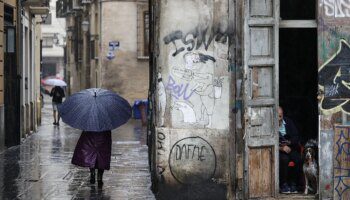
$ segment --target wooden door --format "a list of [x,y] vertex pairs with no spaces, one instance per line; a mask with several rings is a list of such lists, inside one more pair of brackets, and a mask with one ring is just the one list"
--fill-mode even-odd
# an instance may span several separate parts
[[5,108],[5,145],[8,147],[20,144],[20,82],[19,78],[17,74],[16,49],[16,40],[15,42],[16,34],[16,30],[14,26],[5,26],[4,33],[5,42],[4,47],[4,63],[5,85],[5,96],[4,100]]
[[244,116],[245,120],[244,135],[245,146],[244,165],[244,180],[245,186],[244,194],[246,198],[266,198],[276,196],[278,189],[278,120],[277,116],[278,100],[278,46],[279,0],[244,0],[244,57],[243,61],[244,65]]

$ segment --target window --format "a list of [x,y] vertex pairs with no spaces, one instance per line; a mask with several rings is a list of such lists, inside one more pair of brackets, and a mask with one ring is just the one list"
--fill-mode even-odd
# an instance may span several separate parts
[[91,40],[90,43],[90,59],[95,59],[95,40]]
[[44,19],[43,24],[50,25],[51,25],[52,21],[52,14],[50,13],[48,14],[47,15],[47,16],[45,20]]
[[13,22],[14,18],[14,13],[13,8],[7,5],[4,5],[4,21],[5,25],[11,26],[15,24]]
[[16,38],[15,33],[15,28],[13,27],[7,27],[4,35],[4,52],[7,53],[15,53],[15,43],[16,45],[15,36]]
[[43,37],[43,39],[42,46],[48,48],[52,48],[53,46],[53,37]]
[[149,56],[149,12],[147,11],[148,12],[144,12],[144,30],[143,28],[144,32],[144,54],[145,56]]
[[148,5],[146,4],[139,4],[138,7],[138,14],[137,30],[137,48],[138,58],[141,59],[148,59],[149,57],[149,16]]

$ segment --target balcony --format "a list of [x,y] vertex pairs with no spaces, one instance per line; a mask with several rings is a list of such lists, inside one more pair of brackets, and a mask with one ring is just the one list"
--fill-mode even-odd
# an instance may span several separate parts
[[35,15],[45,15],[49,14],[50,10],[49,7],[45,7],[33,6],[29,6],[30,12]]
[[48,7],[49,9],[49,0],[23,0],[22,2],[22,6],[26,6],[41,7]]

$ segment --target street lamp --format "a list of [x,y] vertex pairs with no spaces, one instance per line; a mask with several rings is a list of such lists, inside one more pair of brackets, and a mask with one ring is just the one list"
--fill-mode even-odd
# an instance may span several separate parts
[[72,39],[74,30],[73,31],[73,27],[68,27],[66,30],[67,35],[68,39]]
[[45,22],[48,17],[48,14],[44,13],[46,14],[41,14],[40,16],[42,20],[42,23],[46,23]]
[[59,42],[58,33],[55,33],[53,39],[54,44],[59,44]]
[[73,31],[68,29],[67,31],[67,35],[69,39],[71,39],[73,35]]
[[69,29],[67,31],[67,35],[68,37],[72,37],[73,33],[73,31]]
[[87,32],[89,28],[89,22],[87,21],[83,21],[81,24],[83,32]]

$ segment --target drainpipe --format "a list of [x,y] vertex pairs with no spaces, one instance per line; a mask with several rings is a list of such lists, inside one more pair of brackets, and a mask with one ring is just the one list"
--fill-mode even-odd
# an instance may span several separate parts
[[[87,89],[88,81],[86,78],[88,73],[87,66],[88,65],[87,60],[87,38],[88,30],[84,30],[83,26],[84,27],[89,26],[87,19],[84,12],[82,20],[82,24],[80,25],[82,28],[83,45],[82,48],[83,53],[82,58],[81,78],[81,89]],[[85,13],[85,10],[84,11]]]
[[23,124],[20,124],[24,122],[22,114],[23,110],[22,105],[21,107],[23,96],[22,90],[21,92],[22,85],[21,83],[23,79],[22,74],[22,63],[23,59],[22,55],[23,43],[22,45],[23,39],[22,41],[23,36],[22,17],[22,7],[21,0],[17,0],[17,32],[18,30],[17,36],[18,36],[16,40],[17,41],[17,45],[15,46],[19,47],[16,49],[17,59],[17,84],[18,84],[16,89],[19,89],[19,98],[18,105],[19,113],[17,113],[17,114],[21,115],[16,118],[20,120],[19,124],[19,129],[20,139],[22,136],[22,128]]
[[98,41],[99,49],[98,55],[99,55],[98,63],[96,67],[98,72],[97,74],[98,74],[96,78],[97,87],[101,87],[102,83],[101,82],[101,68],[102,58],[101,54],[102,50],[102,46],[101,42],[103,38],[102,31],[102,15],[103,17],[102,8],[102,0],[99,0],[99,30],[99,34],[98,38],[99,42]]

